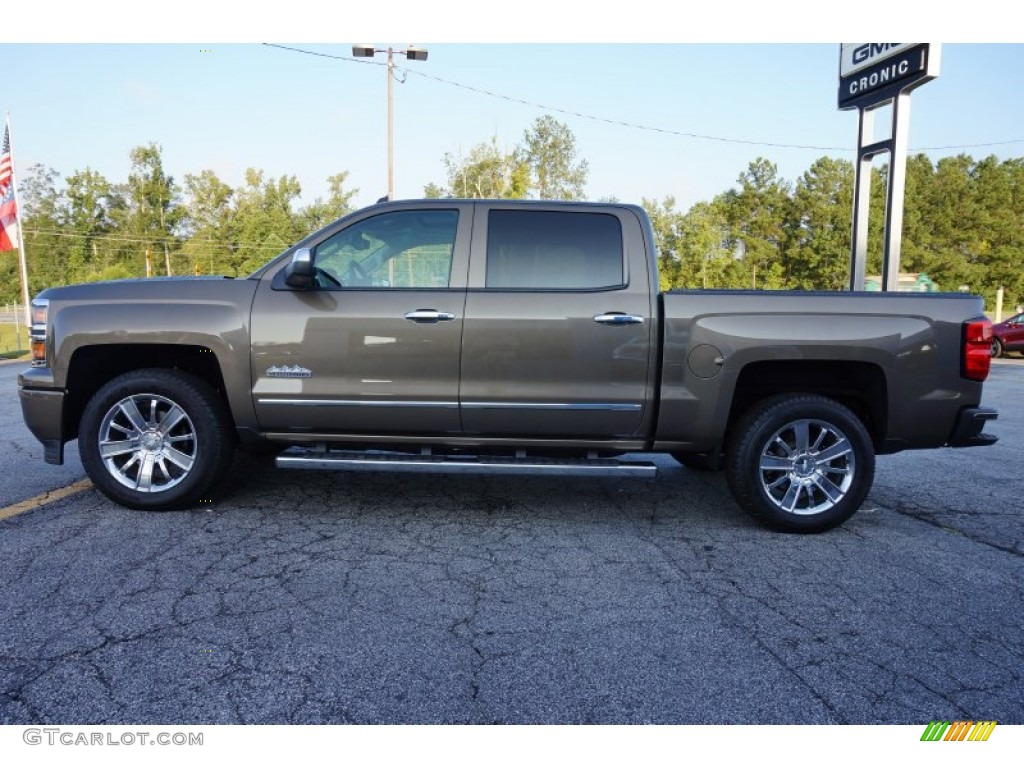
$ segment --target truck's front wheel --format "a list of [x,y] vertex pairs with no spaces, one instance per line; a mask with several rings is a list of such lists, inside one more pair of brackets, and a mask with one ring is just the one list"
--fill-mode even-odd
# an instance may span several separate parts
[[779,530],[807,533],[824,531],[841,524],[859,509],[873,483],[875,456],[870,436],[859,418],[839,403],[821,395],[780,395],[763,401],[745,414],[733,431],[727,453],[727,480],[738,503],[754,517]]
[[214,391],[201,379],[183,372],[165,369],[143,369],[118,376],[99,389],[85,409],[79,430],[79,448],[83,464],[95,486],[115,502],[137,509],[158,510],[188,507],[206,496],[230,463],[233,447],[233,438],[226,409]]

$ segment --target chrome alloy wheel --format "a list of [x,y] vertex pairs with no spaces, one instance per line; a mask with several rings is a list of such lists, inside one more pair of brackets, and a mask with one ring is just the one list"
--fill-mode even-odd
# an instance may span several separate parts
[[845,497],[852,486],[857,468],[854,449],[848,437],[832,423],[815,419],[800,419],[784,425],[767,440],[759,455],[759,475],[762,489],[767,497],[779,510],[798,515],[814,515],[831,509]]
[[195,429],[190,418],[178,404],[164,396],[152,394],[138,394],[124,398],[112,406],[103,418],[98,435],[100,456],[109,474],[118,482],[128,488],[145,493],[162,492],[185,480],[195,464],[198,446]]

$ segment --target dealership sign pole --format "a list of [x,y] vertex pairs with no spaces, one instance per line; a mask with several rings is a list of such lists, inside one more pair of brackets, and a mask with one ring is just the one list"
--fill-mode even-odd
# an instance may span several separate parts
[[[859,109],[858,144],[854,201],[850,290],[863,290],[866,270],[872,160],[876,155],[889,153],[882,283],[882,291],[896,290],[898,283],[909,126],[910,91],[938,76],[941,44],[841,43],[838,104],[840,110]],[[892,103],[892,120],[889,138],[873,142],[874,110]]]

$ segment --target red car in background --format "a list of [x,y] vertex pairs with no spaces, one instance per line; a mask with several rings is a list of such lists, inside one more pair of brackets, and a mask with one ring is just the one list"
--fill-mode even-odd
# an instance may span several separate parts
[[996,358],[1009,351],[1015,351],[1024,352],[1024,312],[1013,316],[1000,323],[992,325],[993,338],[992,347],[992,356]]

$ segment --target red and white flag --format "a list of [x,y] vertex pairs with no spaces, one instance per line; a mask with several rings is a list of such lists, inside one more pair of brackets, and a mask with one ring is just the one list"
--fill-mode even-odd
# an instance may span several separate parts
[[0,252],[12,250],[18,247],[17,218],[17,207],[14,194],[14,188],[13,169],[10,146],[9,128],[6,127],[0,159]]

